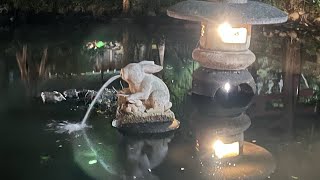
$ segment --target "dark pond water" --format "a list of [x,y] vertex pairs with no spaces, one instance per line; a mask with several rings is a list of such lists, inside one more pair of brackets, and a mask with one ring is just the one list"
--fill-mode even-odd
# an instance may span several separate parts
[[[225,179],[206,173],[212,167],[203,167],[195,151],[197,138],[190,125],[198,119],[193,113],[197,107],[192,103],[189,91],[191,87],[192,73],[199,65],[192,60],[191,53],[198,43],[199,25],[190,23],[165,19],[155,19],[136,20],[123,19],[105,23],[85,22],[38,25],[24,25],[0,33],[0,82],[1,90],[0,113],[1,124],[0,128],[1,171],[1,175],[7,179],[187,179]],[[276,180],[295,179],[315,180],[320,178],[318,167],[320,147],[318,104],[320,65],[319,43],[314,33],[298,34],[298,39],[291,34],[291,29],[280,29],[290,35],[286,37],[279,37],[278,27],[255,27],[250,48],[256,55],[257,60],[249,69],[256,82],[258,92],[247,112],[252,122],[244,136],[245,140],[263,147],[272,153],[277,166],[276,171],[267,178]],[[82,89],[98,89],[110,77],[119,73],[119,69],[130,62],[138,62],[143,59],[152,60],[164,67],[163,71],[157,75],[162,78],[170,90],[173,109],[181,123],[181,128],[174,133],[161,136],[136,137],[123,135],[111,126],[113,113],[93,113],[88,121],[92,128],[72,134],[58,134],[48,129],[47,124],[53,121],[80,122],[86,110],[86,105],[66,102],[47,104],[43,104],[39,96],[41,91],[62,91],[73,88]],[[25,50],[29,67],[19,67],[17,62],[22,62]],[[120,82],[114,82],[112,86],[120,89]],[[94,47],[100,43],[107,44],[107,47]]]

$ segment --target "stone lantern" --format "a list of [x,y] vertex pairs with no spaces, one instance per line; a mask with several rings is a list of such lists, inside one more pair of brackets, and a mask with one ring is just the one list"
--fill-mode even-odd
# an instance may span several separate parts
[[193,75],[193,85],[192,89],[193,93],[206,96],[213,97],[218,89],[225,86],[237,86],[242,83],[247,84],[255,91],[255,85],[252,77],[244,70],[255,61],[255,55],[249,50],[251,35],[251,26],[257,24],[270,24],[281,23],[287,21],[287,14],[281,11],[276,8],[266,4],[254,1],[240,0],[214,0],[202,1],[190,0],[181,2],[168,8],[167,13],[170,17],[186,20],[201,22],[201,29],[199,45],[192,53],[193,59],[198,62],[201,66]]
[[[168,8],[167,14],[174,18],[200,22],[201,27],[199,45],[192,53],[193,59],[201,65],[193,74],[192,91],[194,99],[193,103],[197,113],[194,113],[192,127],[196,131],[199,149],[204,149],[209,156],[205,156],[210,163],[213,160],[218,163],[220,169],[212,174],[220,175],[225,179],[233,179],[237,178],[246,179],[261,179],[266,177],[276,168],[271,154],[266,150],[254,144],[250,143],[244,141],[244,131],[251,125],[251,120],[245,113],[256,91],[256,85],[252,76],[246,69],[255,61],[255,56],[249,49],[251,37],[251,26],[257,24],[272,24],[281,23],[287,21],[287,14],[274,7],[260,2],[243,0],[210,0],[204,1],[190,0],[181,2]],[[221,162],[225,162],[237,164],[237,167],[231,167],[227,165],[222,168]]]

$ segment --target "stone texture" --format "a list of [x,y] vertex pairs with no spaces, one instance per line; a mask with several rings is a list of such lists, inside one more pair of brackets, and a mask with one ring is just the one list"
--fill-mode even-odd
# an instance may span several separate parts
[[196,128],[202,131],[209,130],[205,133],[212,138],[215,136],[223,137],[224,136],[231,136],[239,134],[241,134],[249,128],[251,124],[251,121],[247,114],[242,113],[241,115],[234,117],[214,117],[203,115],[197,114],[200,116],[198,117],[192,117],[198,121],[194,121],[193,127],[194,126],[201,125],[204,127],[198,127]]
[[[150,122],[146,123],[147,122],[130,123],[122,124],[117,126],[116,128],[117,128],[121,131],[131,134],[146,134],[163,133],[167,133],[175,130],[179,128],[180,124],[180,123],[178,120],[174,119],[171,121],[165,121],[161,122],[161,120],[156,118],[157,117],[150,117],[154,119],[154,122]],[[155,121],[158,120],[158,122]]]
[[123,113],[118,111],[116,116],[117,116],[118,125],[130,124],[139,123],[146,123],[165,122],[172,122],[175,118],[175,117],[174,113],[170,110],[167,111],[162,113]]
[[[191,98],[194,105],[197,106],[198,111],[202,114],[207,114],[205,115],[212,118],[221,117],[233,117],[238,116],[242,113],[246,111],[251,104],[254,96],[253,92],[252,94],[247,94],[249,95],[241,99],[241,103],[232,105],[233,106],[226,105],[215,99],[214,98],[202,95],[192,94]],[[195,87],[194,90],[196,91]]]
[[[229,3],[247,3],[247,0],[223,0]],[[217,1],[215,0],[210,0],[213,1]]]
[[187,20],[196,21],[203,21],[211,23],[215,23],[228,22],[232,24],[270,24],[281,23],[286,22],[288,18],[287,14],[276,8],[272,6],[259,2],[253,1],[249,1],[246,3],[231,3],[220,1],[213,2],[201,1],[184,1],[179,3],[168,8],[167,13],[170,17]]
[[204,49],[197,48],[193,51],[192,55],[193,59],[199,62],[203,67],[220,70],[241,70],[246,68],[252,64],[255,60],[255,56],[250,50],[244,51],[233,52],[217,51],[204,50]]
[[219,71],[211,69],[199,67],[201,68],[198,69],[193,73],[192,92],[199,95],[211,97],[215,97],[216,93],[219,89],[223,88],[226,82],[229,82],[231,86],[238,86],[241,84],[246,84],[251,87],[253,93],[257,92],[256,91],[256,85],[252,76],[247,70],[235,71]]

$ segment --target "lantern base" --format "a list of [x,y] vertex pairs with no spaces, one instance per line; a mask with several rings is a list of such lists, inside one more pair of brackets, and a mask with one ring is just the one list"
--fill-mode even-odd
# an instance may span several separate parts
[[[193,74],[192,91],[195,95],[196,94],[204,96],[215,97],[216,93],[219,89],[223,89],[227,82],[228,83],[230,88],[235,87],[237,87],[243,84],[247,84],[250,88],[245,88],[240,90],[242,91],[243,89],[243,92],[253,96],[255,94],[256,90],[256,85],[252,76],[247,70],[232,71],[226,70],[217,70],[201,67],[200,66]],[[226,91],[232,91],[232,89],[230,89]]]
[[263,148],[257,145],[247,142],[245,142],[243,146],[243,152],[237,161],[231,163],[225,162],[227,163],[221,163],[218,161],[214,162],[214,169],[211,164],[207,164],[208,166],[202,167],[207,169],[204,171],[206,176],[214,177],[214,179],[241,179],[245,180],[254,179],[264,179],[274,172],[276,165],[274,160],[270,152]]

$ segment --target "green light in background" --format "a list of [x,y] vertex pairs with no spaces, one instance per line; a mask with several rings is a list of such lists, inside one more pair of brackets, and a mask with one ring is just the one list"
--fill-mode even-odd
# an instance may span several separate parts
[[101,41],[98,41],[96,44],[97,49],[98,48],[102,48],[101,47],[105,46],[105,43]]
[[91,160],[87,163],[90,165],[96,164],[97,162],[97,160]]

